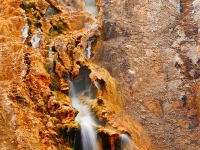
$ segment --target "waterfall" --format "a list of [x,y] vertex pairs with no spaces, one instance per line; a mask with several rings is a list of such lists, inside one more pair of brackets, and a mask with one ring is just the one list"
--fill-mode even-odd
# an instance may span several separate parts
[[92,47],[91,47],[93,42],[96,40],[94,38],[90,38],[92,39],[88,40],[87,45],[86,52],[86,56],[89,60],[91,58],[91,54],[92,52],[91,51]]
[[[80,69],[80,74],[72,81],[70,81],[72,105],[76,108],[79,112],[75,120],[79,122],[81,126],[81,143],[80,141],[78,142],[83,144],[82,145],[81,150],[98,150],[97,146],[97,142],[96,133],[94,129],[94,128],[96,125],[95,121],[93,119],[90,114],[90,112],[86,104],[87,103],[91,101],[92,101],[93,90],[93,86],[90,81],[88,75],[88,71],[85,66]],[[80,150],[80,149],[81,148],[77,149]],[[75,143],[76,145],[76,140]]]
[[91,47],[92,41],[88,41],[88,44],[86,49],[87,51],[86,52],[88,53],[86,54],[88,59],[90,59],[91,55]]
[[[98,13],[98,10],[96,5],[96,1],[94,0],[85,0],[85,9],[84,11],[89,13],[91,14],[93,19],[94,19],[94,23],[92,24],[91,29],[97,26],[96,21],[97,23],[97,19],[95,18]],[[93,41],[94,43],[94,39],[90,39],[87,43],[86,54],[86,56],[89,60],[91,56],[91,45]]]
[[98,9],[97,9],[95,0],[85,0],[85,11],[91,14],[93,19],[95,20],[96,23],[96,18],[95,17],[98,13]]
[[132,141],[129,136],[125,134],[121,134],[121,150],[135,150],[135,147]]

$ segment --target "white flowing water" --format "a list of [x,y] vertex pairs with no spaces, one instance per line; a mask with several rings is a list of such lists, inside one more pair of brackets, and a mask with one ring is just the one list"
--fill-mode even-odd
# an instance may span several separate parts
[[121,134],[121,139],[122,137],[121,142],[121,150],[135,150],[135,147],[132,141],[129,136],[125,134]]
[[[96,125],[95,121],[93,119],[90,114],[89,110],[87,106],[83,104],[81,104],[82,101],[82,103],[86,102],[91,101],[90,95],[91,91],[90,93],[91,86],[90,86],[86,89],[83,91],[79,92],[76,90],[74,85],[73,82],[70,82],[71,92],[72,103],[73,105],[79,112],[75,120],[79,122],[81,126],[81,136],[82,150],[98,150],[97,145],[97,140],[96,133],[94,129],[94,128]],[[80,86],[82,86],[81,84]]]
[[88,41],[88,44],[86,50],[87,54],[86,55],[89,60],[91,56],[91,47],[92,41]]
[[[97,23],[96,15],[97,17],[98,11],[96,4],[96,0],[85,0],[85,9],[84,11],[89,13],[91,14],[94,21],[94,22],[91,27],[90,29],[91,29],[97,26],[96,21]],[[88,41],[86,51],[86,56],[89,60],[91,56],[91,45],[93,41],[94,43],[94,39],[92,39]]]
[[40,42],[42,38],[40,34],[38,33],[37,33],[33,35],[31,39],[31,43],[33,48],[36,48],[40,46]]
[[92,47],[92,43],[93,43],[95,39],[94,38],[90,38],[92,39],[88,40],[87,45],[86,52],[86,56],[89,60],[91,58],[91,54],[92,52],[91,51]]
[[98,10],[96,6],[96,1],[94,0],[85,0],[85,10],[83,10],[91,14],[93,19],[95,20],[96,23],[96,18],[94,17],[98,14]]

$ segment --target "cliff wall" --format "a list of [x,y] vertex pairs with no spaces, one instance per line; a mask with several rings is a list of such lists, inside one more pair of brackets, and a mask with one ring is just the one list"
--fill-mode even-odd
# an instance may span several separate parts
[[200,2],[197,0],[124,0],[115,1],[103,0],[103,34],[94,47],[95,47],[93,61],[103,67],[105,67],[118,82],[122,97],[124,110],[131,116],[132,120],[137,120],[148,133],[151,139],[152,149],[157,150],[174,150],[199,149],[199,82],[199,28],[199,13]]

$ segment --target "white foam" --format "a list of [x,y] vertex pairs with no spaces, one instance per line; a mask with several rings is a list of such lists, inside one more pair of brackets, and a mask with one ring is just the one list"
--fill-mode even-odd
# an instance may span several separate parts
[[36,35],[35,33],[31,39],[31,43],[33,48],[35,48],[39,47],[40,42],[42,38],[39,34],[40,33],[36,33]]
[[[83,146],[83,150],[98,150],[97,144],[97,140],[96,133],[94,129],[94,126],[96,126],[96,124],[92,117],[91,116],[89,111],[86,105],[82,105],[80,102],[80,100],[82,96],[86,97],[85,101],[86,100],[91,100],[89,95],[84,95],[85,91],[82,91],[78,94],[76,91],[74,84],[71,82],[70,82],[72,101],[73,106],[79,111],[78,115],[76,116],[75,120],[79,122],[81,126],[81,138]],[[90,91],[90,85],[89,88],[84,90],[91,92]]]
[[91,54],[92,48],[91,46],[94,41],[93,37],[92,39],[88,40],[86,51],[86,56],[89,60],[91,58]]
[[21,32],[22,32],[22,36],[25,38],[29,37],[28,36],[29,25],[28,27],[28,25],[24,25],[26,26],[22,27]]
[[121,150],[135,150],[135,147],[130,137],[129,136],[125,134],[121,134]]

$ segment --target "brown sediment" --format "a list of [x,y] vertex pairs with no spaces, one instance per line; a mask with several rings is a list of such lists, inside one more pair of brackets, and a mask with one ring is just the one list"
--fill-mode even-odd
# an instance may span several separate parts
[[[79,1],[45,0],[40,1],[36,0],[32,0],[16,1],[12,0],[6,1],[2,0],[0,7],[0,43],[1,57],[0,92],[1,96],[0,111],[0,120],[3,122],[0,126],[1,132],[0,134],[5,142],[1,142],[0,147],[7,149],[42,149],[40,150],[72,149],[76,134],[80,129],[80,124],[74,120],[78,112],[72,105],[70,97],[68,92],[70,88],[68,81],[69,78],[74,79],[79,73],[80,68],[86,66],[91,72],[88,76],[98,92],[96,99],[89,105],[93,114],[101,121],[106,121],[105,125],[97,129],[98,134],[106,134],[112,150],[116,149],[116,143],[120,143],[120,133],[130,134],[137,149],[148,149],[149,143],[148,138],[143,138],[146,134],[139,123],[129,121],[129,118],[122,109],[122,100],[118,91],[118,87],[117,83],[107,70],[91,62],[84,55],[88,40],[92,37],[98,37],[101,33],[101,1],[96,1],[100,12],[97,18],[99,18],[97,27],[93,29],[89,28],[93,22],[91,15],[83,11],[83,2]],[[27,37],[22,37],[22,27],[28,26]],[[146,145],[141,144],[145,141]]]

